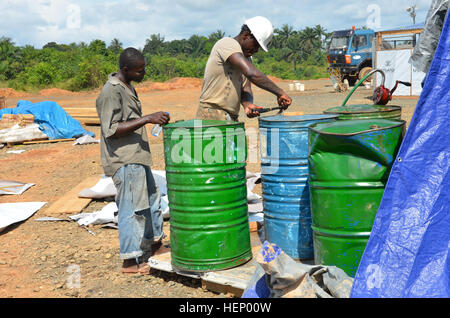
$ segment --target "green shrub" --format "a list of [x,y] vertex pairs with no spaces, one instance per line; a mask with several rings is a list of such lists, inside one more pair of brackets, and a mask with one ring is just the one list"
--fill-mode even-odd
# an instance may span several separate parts
[[106,61],[99,55],[95,55],[93,56],[89,56],[81,61],[78,66],[76,74],[73,79],[69,80],[68,87],[69,89],[74,91],[101,87],[107,80],[110,73],[116,71],[117,67],[116,65],[108,61]]
[[164,81],[176,77],[195,77],[199,78],[203,77],[204,69],[206,65],[206,58],[196,59],[182,55],[174,57],[166,55],[156,55],[149,58],[147,57],[146,79],[150,79],[156,81]]

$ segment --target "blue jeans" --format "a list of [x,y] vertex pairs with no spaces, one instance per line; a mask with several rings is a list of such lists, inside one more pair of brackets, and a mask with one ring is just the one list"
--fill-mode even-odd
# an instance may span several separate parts
[[151,170],[148,166],[137,164],[128,164],[123,166],[116,172],[112,178],[117,190],[117,194],[115,199],[118,209],[118,227],[120,247],[120,259],[131,259],[140,257],[146,252],[151,253],[151,245],[159,241],[164,237],[163,228],[163,219],[162,212],[160,208],[160,193],[159,189],[155,183]]

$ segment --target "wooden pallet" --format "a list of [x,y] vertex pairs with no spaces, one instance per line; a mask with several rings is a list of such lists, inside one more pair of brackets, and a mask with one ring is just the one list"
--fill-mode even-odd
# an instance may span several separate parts
[[73,141],[77,139],[75,138],[67,138],[65,139],[47,139],[39,140],[27,141],[21,142],[25,145],[34,144],[51,143],[62,142],[69,141]]
[[95,176],[89,177],[83,181],[75,187],[70,190],[59,199],[49,206],[45,212],[47,215],[60,214],[77,214],[81,212],[92,200],[91,198],[83,198],[77,197],[80,191],[86,188],[90,188],[96,185],[101,178],[100,174],[99,176]]
[[16,125],[17,123],[20,127],[24,127],[30,124],[34,124],[34,115],[30,114],[3,114],[0,120],[0,129],[5,129],[10,128]]
[[96,108],[84,108],[72,107],[68,107],[63,109],[73,118],[79,121],[84,124],[89,125],[98,125],[100,124],[100,120],[97,113]]
[[257,232],[252,232],[251,234],[252,250],[253,258],[245,264],[230,269],[218,271],[200,273],[184,271],[181,271],[172,267],[171,262],[171,253],[169,252],[151,257],[148,262],[151,268],[166,272],[175,273],[178,275],[199,279],[201,280],[203,288],[214,292],[223,293],[230,293],[237,297],[241,297],[244,291],[247,287],[256,269],[255,256],[261,251],[261,244]]

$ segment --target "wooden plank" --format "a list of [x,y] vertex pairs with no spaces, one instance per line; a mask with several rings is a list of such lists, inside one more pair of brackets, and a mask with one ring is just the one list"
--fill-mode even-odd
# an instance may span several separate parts
[[283,115],[286,116],[299,116],[304,115],[304,112],[303,111],[300,111],[296,112],[284,112]]
[[81,212],[92,200],[91,198],[79,198],[78,195],[80,191],[86,188],[90,188],[97,184],[97,183],[101,178],[101,176],[93,176],[89,177],[73,188],[52,204],[49,207],[44,213],[51,214],[77,214]]
[[64,108],[67,113],[73,118],[85,124],[98,125],[100,124],[100,121],[96,108],[80,108],[75,107],[71,108]]
[[89,125],[100,125],[100,121],[97,117],[97,119],[76,119],[79,121],[84,124]]
[[79,111],[73,112],[68,111],[67,113],[71,116],[73,117],[74,116],[83,116],[98,117],[98,114],[95,112],[83,112]]
[[424,30],[421,28],[417,28],[419,29],[403,30],[399,30],[383,31],[377,32],[377,35],[383,36],[396,35],[404,35],[415,34],[419,34]]
[[94,114],[84,113],[67,113],[72,117],[87,117],[98,118],[98,115]]
[[254,221],[250,222],[249,221],[249,226],[250,232],[257,232],[261,227],[261,226],[260,222]]
[[79,115],[69,114],[71,117],[78,120],[79,119],[99,119],[99,117],[98,116],[90,115]]
[[75,115],[69,114],[71,117],[80,122],[86,124],[94,124],[98,125],[100,124],[100,120],[98,116],[96,115]]
[[231,294],[237,297],[241,297],[246,287],[242,288],[238,287],[240,288],[230,285],[228,281],[222,282],[218,282],[212,281],[202,280],[202,288],[205,290],[211,291],[213,292],[227,294]]
[[41,140],[27,141],[22,143],[25,144],[32,144],[49,143],[61,142],[68,141],[73,141],[77,139],[73,138],[69,138],[67,139],[49,139]]
[[68,107],[63,109],[67,112],[72,112],[77,113],[75,112],[84,113],[97,113],[97,112],[96,108],[80,108],[72,107],[70,108]]
[[96,116],[87,116],[75,115],[77,116],[72,116],[73,118],[83,120],[91,120],[95,119],[98,120],[100,119]]
[[205,273],[202,277],[202,286],[208,290],[220,293],[230,293],[237,297],[241,297],[256,269],[256,264],[254,258],[261,249],[261,245],[251,247],[252,249],[253,259],[240,266],[225,270],[222,271],[210,272]]
[[15,145],[19,145],[24,144],[29,142],[40,141],[44,141],[48,140],[48,137],[44,137],[46,138],[37,138],[28,140],[24,140],[12,142],[7,142],[7,147],[11,147]]
[[64,107],[64,109],[67,113],[67,111],[76,110],[82,110],[80,111],[89,110],[96,111],[96,108],[94,107]]

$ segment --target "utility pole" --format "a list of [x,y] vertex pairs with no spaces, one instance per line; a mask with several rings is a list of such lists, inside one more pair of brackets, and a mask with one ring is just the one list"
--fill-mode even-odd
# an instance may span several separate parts
[[409,13],[413,20],[413,23],[415,26],[416,22],[416,10],[418,9],[417,5],[414,5],[409,7],[405,10]]

